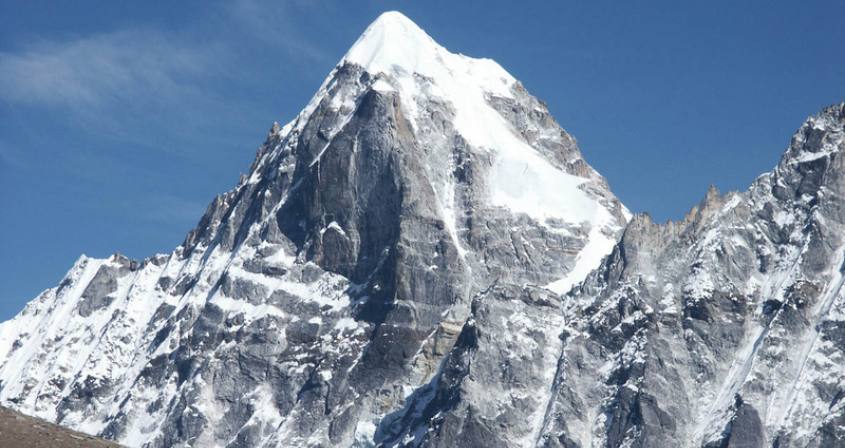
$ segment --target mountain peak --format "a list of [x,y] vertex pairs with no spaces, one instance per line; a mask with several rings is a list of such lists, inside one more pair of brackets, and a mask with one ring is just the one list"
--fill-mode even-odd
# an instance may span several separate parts
[[368,27],[368,29],[380,29],[392,32],[400,32],[419,35],[430,38],[418,25],[409,18],[400,12],[396,11],[386,11],[376,18]]
[[396,11],[390,11],[382,14],[367,28],[347,52],[340,64],[349,63],[358,65],[371,74],[385,73],[404,78],[416,74],[429,78],[442,87],[448,84],[460,84],[468,81],[497,96],[510,96],[510,89],[517,80],[494,61],[484,58],[474,58],[451,52],[439,44],[422,29],[406,16]]
[[372,73],[383,72],[389,72],[394,66],[398,66],[410,72],[415,72],[422,63],[427,63],[439,53],[446,51],[424,31],[406,16],[396,11],[390,11],[382,14],[374,21],[368,27],[346,54],[343,61],[360,65]]
[[399,27],[425,34],[425,33],[418,25],[405,15],[398,11],[388,11],[384,12],[373,21],[368,28],[389,27]]
[[[458,338],[471,332],[477,292],[502,287],[488,302],[517,304],[515,321],[544,337],[518,336],[559,354],[561,319],[542,320],[557,300],[547,291],[523,298],[523,285],[543,285],[562,290],[582,280],[612,249],[627,220],[627,212],[543,105],[495,62],[448,52],[402,14],[385,13],[369,26],[295,120],[284,126],[274,124],[248,172],[233,189],[216,197],[196,226],[170,255],[135,265],[124,260],[84,260],[55,288],[48,289],[14,320],[0,327],[0,403],[136,446],[179,445],[249,447],[318,444],[338,446],[393,445],[381,419],[417,425],[414,415],[392,418],[407,409],[429,409],[428,405],[403,405],[406,399],[425,396],[422,389],[411,397],[389,392],[406,383],[406,371],[420,379],[460,356]],[[542,421],[548,395],[528,403],[527,426]],[[521,396],[551,387],[534,379],[513,393]],[[553,373],[558,358],[543,355],[540,370]],[[524,357],[519,352],[489,358],[492,365]],[[230,397],[246,397],[245,406],[229,407]],[[514,430],[522,435],[539,430],[529,427]],[[395,430],[399,441],[404,439],[405,427]]]

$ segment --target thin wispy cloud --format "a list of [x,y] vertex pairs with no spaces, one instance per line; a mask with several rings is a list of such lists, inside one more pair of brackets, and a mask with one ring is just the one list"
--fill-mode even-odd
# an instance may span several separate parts
[[226,59],[229,51],[222,46],[189,44],[158,30],[127,30],[84,37],[73,40],[40,42],[27,45],[17,51],[0,53],[0,98],[13,107],[42,108],[46,111],[58,112],[68,125],[88,130],[99,135],[137,142],[143,138],[137,133],[149,130],[179,131],[178,123],[190,132],[199,121],[190,117],[202,110],[212,110],[224,101],[202,88],[205,83],[223,75],[217,68],[217,61]]
[[0,96],[11,102],[57,106],[80,107],[103,107],[115,102],[140,101],[146,103],[154,99],[141,97],[141,93],[158,93],[165,95],[176,93],[188,86],[195,77],[206,76],[213,59],[209,53],[200,48],[174,43],[159,32],[141,31],[136,30],[97,35],[64,42],[42,42],[30,45],[15,53],[0,53]]
[[[273,3],[254,0],[240,0],[219,4],[200,11],[185,29],[169,31],[152,27],[140,27],[90,35],[69,39],[32,42],[0,53],[0,100],[14,107],[22,107],[59,113],[59,118],[66,124],[99,136],[141,145],[160,146],[160,142],[178,143],[188,151],[223,122],[255,120],[251,99],[237,95],[241,89],[255,89],[254,82],[265,86],[266,80],[260,78],[266,68],[245,65],[241,53],[245,44],[253,51],[259,47],[271,54],[278,51],[282,60],[309,63],[329,56],[297,30],[296,11],[289,11],[288,3]],[[230,38],[235,35],[241,37],[237,42]],[[229,34],[219,33],[224,28]]]

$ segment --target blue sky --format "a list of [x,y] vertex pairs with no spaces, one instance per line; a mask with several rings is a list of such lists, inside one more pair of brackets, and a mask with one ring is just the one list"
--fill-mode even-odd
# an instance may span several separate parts
[[175,248],[215,194],[231,188],[248,166],[273,121],[287,122],[301,109],[345,50],[381,11],[401,10],[451,51],[494,58],[547,104],[563,127],[577,138],[587,160],[607,178],[616,194],[635,212],[647,211],[660,220],[677,219],[699,200],[711,182],[722,190],[743,189],[759,174],[773,167],[793,132],[807,115],[845,98],[845,59],[843,55],[845,2],[754,1],[734,2],[453,2],[449,1],[335,2],[235,0],[216,2],[53,2],[0,0],[0,258],[0,320],[10,317],[41,290],[56,284],[80,253],[104,257],[116,251],[138,258]]

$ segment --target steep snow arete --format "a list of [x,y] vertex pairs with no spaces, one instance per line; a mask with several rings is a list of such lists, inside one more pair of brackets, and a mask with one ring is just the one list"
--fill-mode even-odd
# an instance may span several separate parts
[[378,18],[343,57],[302,112],[285,126],[274,125],[239,185],[214,199],[197,225],[174,251],[135,262],[117,254],[107,259],[80,258],[57,287],[46,290],[13,319],[0,325],[0,403],[18,410],[134,447],[417,446],[689,446],[838,446],[845,440],[845,324],[842,264],[845,257],[845,104],[831,107],[801,126],[776,169],[759,177],[748,191],[721,196],[713,190],[683,221],[657,225],[646,216],[631,217],[544,106],[494,61],[449,53],[403,15],[391,11]]

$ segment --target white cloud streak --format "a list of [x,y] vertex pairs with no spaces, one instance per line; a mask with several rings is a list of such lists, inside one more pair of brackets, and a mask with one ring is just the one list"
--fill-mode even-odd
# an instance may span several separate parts
[[290,62],[313,62],[327,56],[297,29],[295,17],[304,8],[289,8],[288,3],[273,3],[256,0],[238,0],[220,4],[198,12],[184,29],[174,32],[151,28],[139,28],[95,34],[72,39],[34,42],[0,54],[0,99],[13,107],[41,108],[62,114],[59,118],[76,127],[101,136],[142,144],[144,139],[173,142],[180,141],[186,146],[201,142],[203,135],[213,133],[219,123],[247,119],[252,110],[250,99],[239,97],[227,88],[254,87],[250,83],[267,79],[253,79],[250,72],[265,76],[266,67],[253,66],[256,62],[240,57],[244,45],[279,55],[280,59]]
[[44,42],[28,46],[21,51],[12,53],[0,53],[0,96],[10,102],[81,108],[100,108],[117,102],[124,103],[150,102],[149,93],[165,95],[177,93],[196,77],[206,75],[213,56],[197,47],[175,44],[160,33],[134,30],[104,34],[63,42]]

